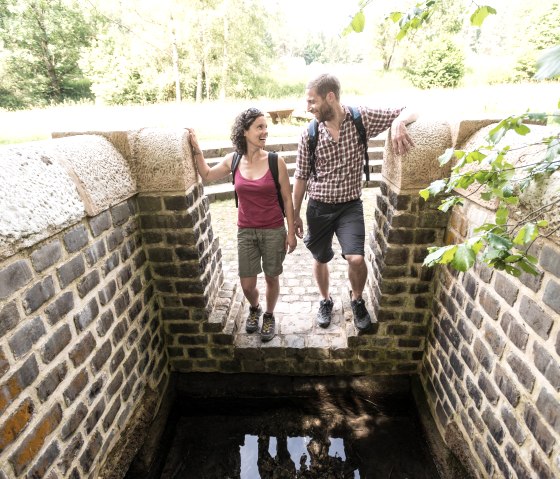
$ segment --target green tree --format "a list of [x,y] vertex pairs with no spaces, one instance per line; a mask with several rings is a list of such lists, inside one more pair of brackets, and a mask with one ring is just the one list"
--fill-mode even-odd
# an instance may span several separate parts
[[89,44],[92,37],[93,27],[92,20],[83,15],[76,2],[65,2],[61,0],[3,0],[1,7],[3,15],[0,36],[5,48],[9,53],[6,63],[5,73],[11,80],[10,84],[18,90],[10,93],[30,104],[60,102],[68,98],[76,99],[90,96],[89,84],[78,65],[81,48]]

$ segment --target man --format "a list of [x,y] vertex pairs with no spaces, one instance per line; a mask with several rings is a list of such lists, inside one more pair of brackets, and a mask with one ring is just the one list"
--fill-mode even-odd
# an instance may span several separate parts
[[[304,242],[314,256],[313,273],[322,298],[317,315],[317,324],[325,329],[331,322],[333,301],[329,291],[329,274],[328,263],[333,257],[332,240],[335,232],[341,246],[343,256],[348,264],[348,276],[352,291],[351,303],[356,327],[360,332],[369,329],[372,321],[361,296],[367,279],[367,268],[364,258],[365,230],[361,197],[364,150],[349,109],[340,103],[340,83],[334,75],[324,74],[309,82],[306,92],[307,110],[314,115],[318,123],[318,134],[313,172],[310,161],[311,153],[308,148],[309,130],[303,132],[299,141],[294,188],[295,229],[298,237],[303,238],[303,224],[300,214],[301,205],[306,189],[309,199],[306,214],[308,230]],[[393,151],[399,155],[406,154],[414,144],[405,126],[414,121],[417,115],[404,108],[373,109],[364,107],[358,107],[368,139],[390,128]]]

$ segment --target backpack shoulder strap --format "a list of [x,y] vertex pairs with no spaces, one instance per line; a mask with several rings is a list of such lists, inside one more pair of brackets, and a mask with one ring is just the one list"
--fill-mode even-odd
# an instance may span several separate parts
[[275,152],[268,152],[268,160],[269,168],[273,177],[276,186],[278,199],[283,214],[285,217],[285,212],[283,199],[281,193],[281,188],[279,180],[278,159],[278,154]]
[[317,146],[318,140],[318,122],[316,118],[315,118],[309,122],[308,127],[308,149],[310,157],[310,166],[311,172],[315,178],[316,176],[316,170],[315,166],[316,158],[315,151]]
[[[232,159],[231,166],[232,184],[235,185],[235,173],[239,165],[242,155],[235,151]],[[234,187],[234,194],[236,207],[238,207],[238,197]]]
[[363,122],[362,117],[358,109],[353,107],[348,107],[351,112],[353,122],[358,132],[359,137],[362,144],[364,148],[364,171],[366,175],[366,181],[370,181],[369,166],[368,141],[367,134]]

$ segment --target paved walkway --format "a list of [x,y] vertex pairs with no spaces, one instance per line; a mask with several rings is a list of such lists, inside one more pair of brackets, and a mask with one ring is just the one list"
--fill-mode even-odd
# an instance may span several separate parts
[[[257,332],[250,335],[245,332],[245,319],[248,313],[248,304],[245,304],[242,322],[236,334],[235,343],[237,347],[279,346],[299,348],[316,347],[343,348],[347,346],[347,336],[357,334],[352,320],[346,262],[340,255],[340,248],[335,238],[335,256],[329,264],[331,275],[331,293],[334,302],[333,319],[328,329],[319,328],[314,322],[320,298],[312,273],[312,256],[299,238],[296,250],[285,258],[284,271],[280,278],[280,296],[275,310],[276,324],[276,337],[268,343],[261,343],[260,336]],[[223,256],[222,263],[225,279],[234,282],[238,282],[237,269],[236,221],[237,211],[234,200],[215,201],[210,204],[211,220],[214,234],[218,237]],[[374,223],[374,203],[378,188],[365,188],[363,192],[366,238]],[[265,275],[261,274],[257,280],[263,309],[265,305]],[[306,204],[305,200],[301,211],[305,212]],[[305,224],[305,214],[302,215]]]

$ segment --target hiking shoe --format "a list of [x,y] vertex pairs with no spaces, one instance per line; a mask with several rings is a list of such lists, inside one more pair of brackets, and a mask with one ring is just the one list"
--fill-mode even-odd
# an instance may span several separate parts
[[265,313],[263,316],[263,322],[261,330],[261,340],[264,342],[270,341],[274,337],[275,333],[275,319],[272,313]]
[[320,303],[319,309],[317,315],[317,323],[321,328],[326,328],[330,325],[332,313],[333,305],[334,305],[331,297],[327,300],[323,299]]
[[246,321],[246,329],[245,327],[247,333],[252,333],[258,330],[259,320],[262,313],[262,309],[259,303],[256,307],[250,306],[249,310],[249,314]]
[[369,314],[366,308],[364,300],[361,297],[360,299],[351,301],[351,305],[353,313],[354,319],[354,323],[356,327],[359,331],[365,331],[370,327],[371,323],[371,319]]

